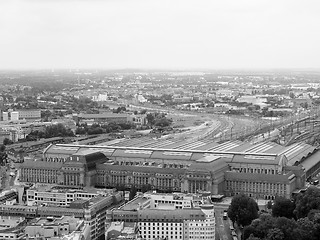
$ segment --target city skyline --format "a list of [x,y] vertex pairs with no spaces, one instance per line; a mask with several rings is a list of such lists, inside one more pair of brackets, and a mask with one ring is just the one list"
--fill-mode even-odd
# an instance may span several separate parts
[[148,1],[144,0],[128,1],[84,1],[41,1],[37,0],[25,1],[0,1],[0,26],[2,30],[0,64],[0,69],[79,68],[129,69],[133,68],[144,69],[286,69],[294,68],[303,69],[318,69],[317,57],[320,53],[319,43],[320,35],[316,31],[320,24],[320,18],[316,11],[320,5],[317,1],[261,1],[246,0],[242,1],[204,1],[198,2],[193,0],[181,1]]

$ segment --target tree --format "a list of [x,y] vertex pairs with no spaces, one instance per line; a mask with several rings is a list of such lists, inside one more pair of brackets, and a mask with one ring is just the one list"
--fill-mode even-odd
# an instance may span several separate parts
[[273,229],[269,229],[267,235],[267,239],[270,240],[282,240],[284,239],[284,235],[282,231],[280,229],[276,228],[271,228]]
[[147,110],[145,109],[144,109],[140,111],[140,114],[146,114]]
[[[0,165],[3,166],[6,164],[7,156],[6,152],[3,150],[4,151],[0,151]],[[2,144],[1,146],[3,146]]]
[[155,118],[153,114],[150,113],[146,115],[146,118],[150,126],[151,125],[152,126],[154,124],[155,120]]
[[262,240],[260,238],[256,237],[252,234],[249,236],[250,237],[246,239],[250,240]]
[[154,124],[155,126],[166,127],[170,126],[172,122],[172,120],[165,118],[159,118],[161,119],[157,119]]
[[232,222],[236,222],[239,226],[246,226],[250,224],[251,224],[252,220],[258,218],[258,211],[259,209],[257,203],[251,198],[243,194],[241,194],[236,196],[232,198],[231,204],[228,209],[228,215]]
[[0,152],[4,152],[6,148],[5,145],[0,145]]
[[142,185],[141,190],[143,193],[150,191],[152,188],[153,187],[149,184],[144,184],[146,185]]
[[302,193],[300,193],[297,197],[295,202],[296,206],[294,212],[297,218],[302,218],[308,216],[308,214],[312,209],[316,209],[320,210],[320,189],[319,189],[315,187],[309,187],[306,192]]
[[290,219],[283,217],[279,217],[275,219],[277,228],[278,228],[282,231],[284,235],[283,240],[301,239],[300,229],[298,228],[298,224],[296,223],[294,219]]
[[261,215],[260,215],[259,219],[257,219],[253,220],[250,226],[253,227],[254,231],[253,232],[255,236],[260,238],[263,239],[267,235],[269,230],[274,228],[276,227],[274,219],[271,215],[267,214],[263,214]]
[[47,126],[44,131],[32,131],[26,138],[31,139],[29,140],[40,138],[46,138],[57,137],[61,137],[74,136],[74,134],[71,129],[67,129],[64,125],[59,123],[59,124],[54,125],[50,126]]
[[316,224],[307,217],[303,218],[301,218],[297,220],[298,225],[299,225],[301,237],[300,239],[303,240],[314,240],[318,239],[316,235],[315,236],[316,230]]
[[310,215],[311,219],[307,218],[301,218],[296,221],[293,218],[289,219],[285,217],[273,217],[268,214],[264,214],[260,215],[259,219],[252,220],[252,223],[244,228],[243,239],[249,239],[249,236],[253,236],[265,240],[290,240],[294,239],[305,240],[315,240],[319,239],[320,233],[320,220],[319,222],[316,220],[319,213],[315,212]]
[[6,137],[3,141],[3,145],[8,145],[13,143],[13,141],[7,138]]
[[289,199],[287,199],[283,197],[277,197],[274,202],[274,203],[272,207],[272,215],[275,217],[284,217],[289,218],[289,219],[294,217],[294,213],[293,212],[295,208],[295,204]]
[[253,225],[248,225],[250,226],[247,226],[244,228],[243,235],[242,234],[243,239],[247,239],[251,236],[254,236],[255,231],[255,227],[251,226]]
[[132,186],[129,193],[129,202],[131,200],[136,196],[137,190],[135,187],[136,186]]
[[267,204],[267,209],[270,209],[268,210],[272,209],[272,205],[273,205],[272,201],[268,201]]
[[127,111],[126,110],[126,108],[122,106],[123,107],[118,107],[117,109],[113,109],[113,113],[118,113]]

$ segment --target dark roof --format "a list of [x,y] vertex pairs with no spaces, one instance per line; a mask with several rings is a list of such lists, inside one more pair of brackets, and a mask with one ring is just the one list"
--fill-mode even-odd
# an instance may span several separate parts
[[148,173],[152,173],[171,174],[184,174],[186,170],[187,169],[179,168],[168,168],[156,167],[148,166],[142,167],[144,166],[126,165],[119,165],[103,164],[99,164],[99,166],[98,168],[102,170],[103,169],[109,170],[124,171],[135,172],[133,171]]
[[320,156],[320,151],[317,151],[310,156],[300,161],[300,163],[305,169],[307,171],[309,170],[319,162]]
[[226,173],[225,171],[225,180],[252,181],[262,182],[277,183],[286,183],[289,181],[288,179],[293,176],[294,178],[295,176],[293,172],[289,172],[285,174],[251,174],[235,172],[231,171],[227,171]]
[[139,210],[139,216],[138,214],[139,221],[153,221],[151,220],[160,221],[175,221],[194,220],[205,220],[206,218],[204,212],[203,212],[199,209],[177,209],[173,210],[153,209],[142,209],[144,210]]
[[[73,156],[79,157],[79,161],[86,165],[88,171],[92,170],[96,168],[96,164],[106,162],[107,160],[106,156],[103,153],[99,152],[92,152],[88,153],[82,152],[78,152],[80,153],[73,154]],[[72,158],[68,161],[73,162]]]
[[214,171],[215,172],[228,166],[226,162],[225,158],[218,157],[212,156],[207,156],[203,158],[191,163],[191,165],[188,169],[188,171],[191,170],[201,171],[212,172]]
[[61,162],[55,162],[39,161],[31,160],[27,160],[22,163],[21,162],[20,168],[38,168],[45,169],[43,168],[50,169],[59,169],[61,168],[63,163]]

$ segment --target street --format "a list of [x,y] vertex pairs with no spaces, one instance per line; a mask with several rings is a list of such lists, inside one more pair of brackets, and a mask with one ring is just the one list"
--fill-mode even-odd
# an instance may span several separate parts
[[215,203],[215,208],[216,226],[216,232],[219,234],[216,234],[216,240],[233,240],[232,233],[231,235],[230,225],[232,225],[232,223],[229,218],[225,220],[223,218],[223,212],[228,209],[228,205],[222,205]]

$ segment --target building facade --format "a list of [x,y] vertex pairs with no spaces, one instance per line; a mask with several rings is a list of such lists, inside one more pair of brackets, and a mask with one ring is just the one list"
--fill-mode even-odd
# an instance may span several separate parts
[[5,240],[20,240],[25,239],[24,228],[23,228],[26,223],[26,219],[24,217],[6,216],[0,216],[0,239]]
[[35,109],[27,109],[23,110],[18,110],[19,115],[19,119],[21,120],[26,119],[24,120],[29,120],[33,121],[36,120],[40,120],[41,118],[41,110]]
[[[97,196],[101,195],[101,192],[97,191],[95,193],[91,192],[81,191],[73,189],[55,188],[48,190],[39,190],[36,188],[26,189],[26,195],[27,205],[31,206],[34,205],[38,205],[61,206],[70,206],[71,203],[78,200],[88,200]],[[106,195],[108,194],[103,194]]]
[[[108,209],[114,204],[120,203],[123,199],[123,195],[118,192],[105,196],[100,195],[89,199],[79,199],[72,202],[67,206],[61,206],[53,204],[50,204],[41,196],[37,206],[36,204],[31,206],[25,205],[12,205],[0,204],[0,216],[22,216],[26,218],[31,219],[38,217],[52,217],[71,216],[85,220],[84,223],[88,224],[90,233],[90,239],[95,240],[100,238],[104,235],[105,231],[107,216],[106,214]],[[55,199],[59,199],[58,197]]]
[[[168,192],[184,192],[195,193],[201,191],[209,192],[214,195],[219,194],[230,196],[243,193],[253,197],[268,199],[272,199],[278,196],[290,197],[294,190],[304,188],[306,179],[310,176],[319,173],[320,169],[316,157],[317,153],[314,148],[306,145],[295,145],[280,149],[279,144],[273,147],[278,148],[278,153],[261,152],[261,149],[271,149],[273,145],[269,143],[250,146],[238,152],[198,150],[165,149],[157,148],[143,148],[108,146],[82,145],[69,145],[59,144],[49,146],[44,152],[42,161],[27,161],[21,165],[21,181],[52,183],[69,187],[76,187],[93,186],[110,188],[127,189],[134,186],[139,190],[156,190]],[[237,146],[232,142],[216,146],[216,149],[224,149],[229,146]],[[117,144],[124,140],[115,139],[112,143]],[[295,156],[303,156],[300,160]]]
[[24,231],[25,235],[25,239],[33,240],[42,239],[50,240],[61,239],[77,239],[90,240],[90,226],[83,220],[76,218],[68,216],[63,216],[58,218],[52,217],[42,218],[38,218],[34,219],[25,227]]
[[165,194],[150,192],[148,192],[132,200],[118,210],[114,210],[112,216],[112,222],[123,222],[128,223],[135,222],[138,224],[139,234],[140,238],[146,240],[161,239],[175,239],[192,240],[201,239],[215,239],[215,218],[213,206],[208,198],[198,195],[177,193],[171,194]]

